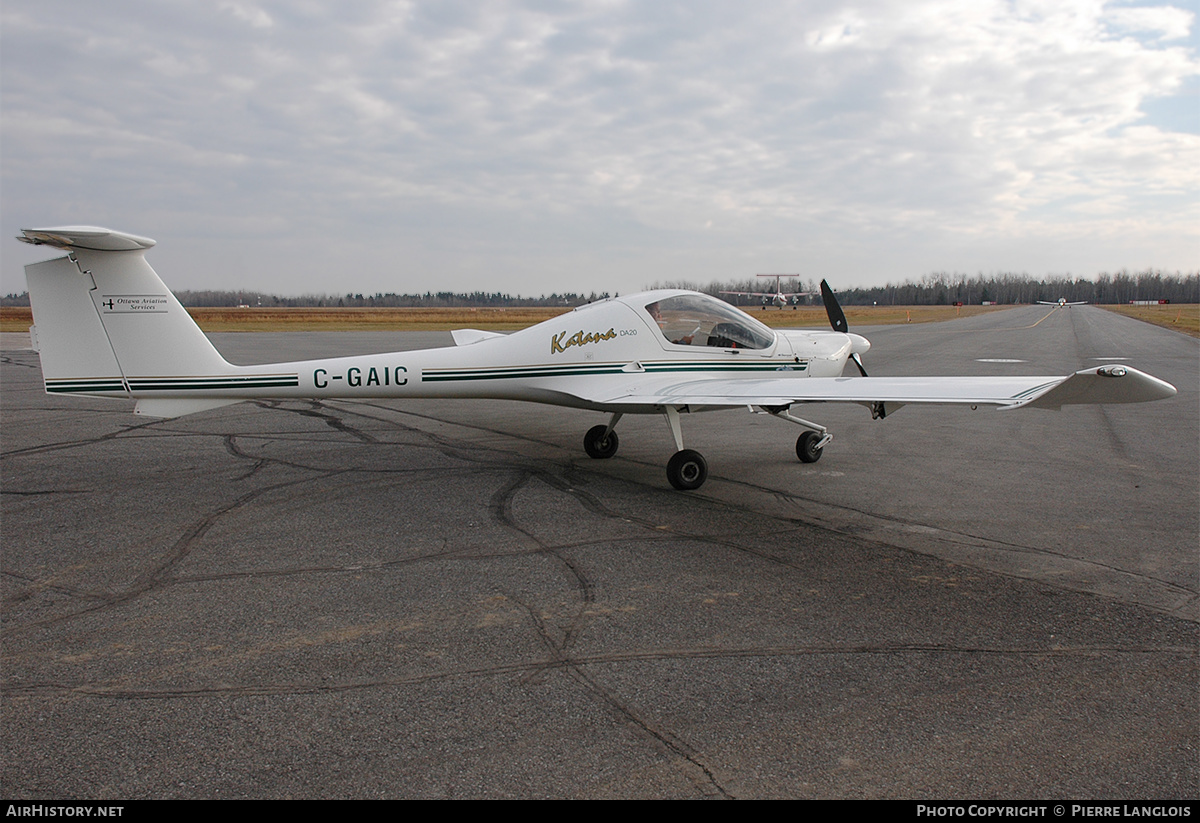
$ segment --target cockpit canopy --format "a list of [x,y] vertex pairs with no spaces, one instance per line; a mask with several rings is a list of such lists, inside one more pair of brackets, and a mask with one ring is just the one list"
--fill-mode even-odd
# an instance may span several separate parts
[[692,293],[666,297],[648,304],[644,307],[669,342],[680,345],[762,350],[774,344],[775,334],[767,327],[726,303],[710,296]]

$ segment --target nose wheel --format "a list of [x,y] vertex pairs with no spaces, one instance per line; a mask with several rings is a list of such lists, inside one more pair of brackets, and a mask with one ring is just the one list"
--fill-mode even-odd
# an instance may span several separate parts
[[799,436],[796,443],[796,454],[803,463],[815,463],[822,457],[824,444],[822,435],[813,431],[806,431]]
[[776,417],[787,420],[801,426],[805,427],[806,431],[799,436],[796,442],[796,455],[803,463],[815,463],[820,459],[824,448],[833,438],[826,428],[817,424],[792,415],[786,407],[764,407],[764,410]]

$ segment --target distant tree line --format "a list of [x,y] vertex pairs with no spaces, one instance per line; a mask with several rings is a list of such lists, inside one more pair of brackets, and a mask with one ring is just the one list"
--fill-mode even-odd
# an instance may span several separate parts
[[291,297],[255,292],[211,291],[179,291],[174,293],[185,307],[224,307],[244,305],[255,307],[328,307],[335,308],[412,307],[434,308],[451,307],[550,307],[576,306],[609,297],[609,293],[584,295],[573,293],[543,295],[536,297],[515,296],[501,292],[489,293],[479,291],[468,293],[443,292],[416,294],[377,293],[373,294],[349,293],[342,295],[306,295]]
[[[376,293],[372,295],[360,293],[347,293],[343,295],[318,295],[282,296],[254,291],[182,290],[173,292],[184,307],[328,307],[332,308],[395,307],[572,307],[608,298],[609,292],[584,294],[572,293],[544,295],[536,297],[513,296],[508,294],[479,292],[465,293],[444,292],[417,294]],[[28,292],[20,294],[10,294],[0,298],[0,306],[29,306]]]
[[[1101,273],[1094,279],[1049,276],[1038,280],[1026,274],[969,275],[942,272],[925,275],[920,280],[867,288],[840,288],[836,282],[831,283],[842,305],[931,305],[995,303],[1004,304],[1024,304],[1062,299],[1107,304],[1123,304],[1138,300],[1168,300],[1173,303],[1200,303],[1200,274],[1149,270],[1131,273],[1123,269],[1115,274]],[[253,291],[187,290],[175,293],[182,304],[189,307],[355,307],[478,307],[577,306],[609,297],[609,292],[587,294],[567,293],[526,297],[497,292],[399,294],[395,293],[283,296]],[[715,295],[739,305],[759,305],[760,298],[720,295],[721,291],[770,292],[776,287],[774,279],[752,278],[704,285],[688,281],[655,282],[651,288],[683,288]],[[819,291],[816,279],[783,278],[780,285],[783,292]],[[28,293],[0,296],[0,306],[29,306]],[[800,299],[800,303],[821,304],[819,295]]]
[[[1133,273],[1123,270],[1114,274],[1102,273],[1092,280],[1067,276],[1052,276],[1036,279],[1026,274],[969,275],[943,272],[926,275],[919,280],[868,288],[844,288],[830,281],[842,305],[947,305],[956,303],[973,304],[992,302],[1003,304],[1026,304],[1060,299],[1106,304],[1125,304],[1137,300],[1168,300],[1174,303],[1200,303],[1200,273],[1169,273],[1154,269]],[[720,295],[720,291],[769,292],[775,289],[775,279],[757,278],[701,285],[684,280],[653,284],[655,288],[684,288],[716,295],[743,306],[762,302],[758,298]],[[800,299],[799,303],[820,304],[817,280],[784,277],[779,286],[784,293],[811,291],[815,296]]]

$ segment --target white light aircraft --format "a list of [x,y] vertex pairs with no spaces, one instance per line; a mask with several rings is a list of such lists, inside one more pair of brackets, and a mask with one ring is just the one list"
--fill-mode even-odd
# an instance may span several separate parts
[[796,303],[796,298],[815,295],[815,292],[798,292],[786,293],[782,292],[781,283],[782,277],[787,275],[778,274],[774,275],[768,274],[759,274],[758,277],[776,277],[776,290],[772,293],[721,291],[720,294],[743,296],[761,297],[764,306],[769,305],[775,305],[781,308],[791,303]]
[[[611,458],[618,450],[617,423],[625,414],[659,414],[667,420],[676,449],[667,466],[668,481],[677,489],[699,489],[709,473],[703,455],[684,447],[680,416],[690,412],[742,408],[764,412],[802,427],[795,449],[801,462],[816,462],[832,437],[825,427],[792,414],[797,403],[848,402],[864,405],[879,419],[908,403],[1057,409],[1065,404],[1142,402],[1176,395],[1174,386],[1122,364],[1092,367],[1064,376],[1002,377],[868,377],[859,356],[871,347],[865,338],[848,332],[845,316],[825,282],[821,289],[833,330],[774,331],[714,296],[679,290],[658,290],[593,303],[510,335],[474,330],[455,330],[453,347],[240,367],[226,362],[143,258],[154,240],[92,226],[23,230],[22,241],[67,250],[67,256],[25,266],[35,325],[31,330],[48,393],[132,399],[137,414],[170,418],[252,399],[491,398],[529,401],[605,412],[610,418],[586,432],[583,447],[592,458]],[[852,359],[861,377],[841,377],[843,367]]]
[[1065,296],[1056,301],[1036,301],[1040,305],[1044,305],[1055,306],[1059,308],[1086,305],[1086,301],[1070,302],[1066,301]]

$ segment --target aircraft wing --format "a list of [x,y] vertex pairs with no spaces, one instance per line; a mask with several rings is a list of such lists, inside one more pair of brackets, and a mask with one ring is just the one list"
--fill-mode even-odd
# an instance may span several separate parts
[[662,375],[617,375],[589,378],[586,391],[577,393],[580,398],[600,405],[625,406],[647,405],[711,407],[780,406],[806,402],[839,402],[905,404],[951,404],[990,405],[1005,408],[1029,407],[1056,409],[1069,404],[1143,402],[1172,396],[1177,393],[1172,385],[1127,366],[1104,366],[1085,369],[1068,376],[890,377],[792,378],[736,379],[727,378],[685,379]]

